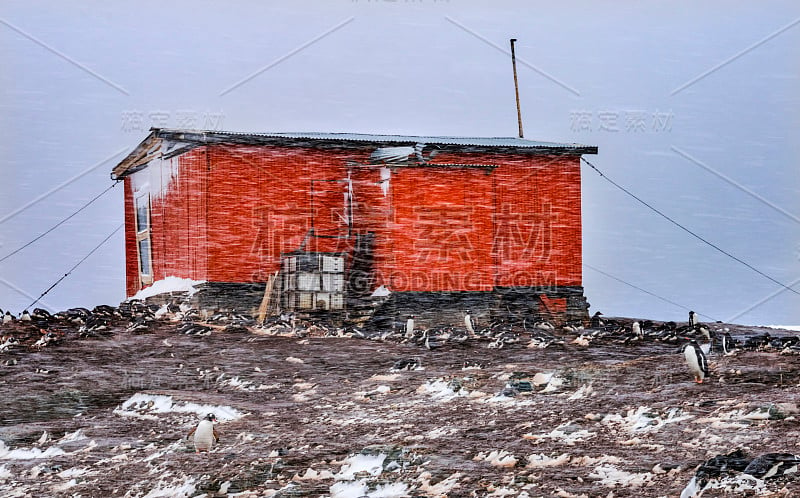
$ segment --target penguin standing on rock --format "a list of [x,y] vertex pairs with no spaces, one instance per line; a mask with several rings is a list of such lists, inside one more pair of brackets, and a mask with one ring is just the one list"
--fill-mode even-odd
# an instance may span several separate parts
[[691,372],[692,372],[696,383],[702,383],[705,378],[709,376],[709,371],[707,358],[700,345],[696,341],[692,340],[683,347],[684,356]]
[[729,332],[725,332],[722,337],[721,345],[724,355],[728,355],[733,353],[735,346],[734,340],[733,339]]
[[697,319],[697,315],[694,311],[690,311],[689,314],[689,326],[692,327],[696,326],[699,323]]
[[213,423],[218,421],[213,413],[209,413],[204,419],[200,421],[198,425],[189,432],[187,439],[193,435],[194,435],[194,444],[196,453],[203,451],[209,451],[215,442],[219,442],[219,436]]
[[466,313],[464,319],[465,327],[469,333],[470,335],[474,336],[475,334],[475,327],[474,322],[471,316],[470,310],[466,310]]
[[405,331],[405,338],[409,338],[413,337],[414,333],[415,322],[414,319],[414,315],[409,315],[409,316],[406,322]]
[[605,324],[605,319],[601,317],[603,314],[599,311],[597,311],[591,318],[591,327],[594,328],[600,328],[604,326]]

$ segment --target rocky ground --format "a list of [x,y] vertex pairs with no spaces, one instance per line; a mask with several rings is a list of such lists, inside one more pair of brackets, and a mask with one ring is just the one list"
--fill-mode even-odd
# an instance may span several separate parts
[[[583,331],[554,331],[564,341],[543,345],[522,333],[519,341],[502,345],[483,337],[447,343],[435,349],[390,338],[320,337],[316,330],[220,326],[189,335],[179,322],[161,319],[133,329],[113,319],[103,334],[83,334],[65,325],[48,345],[32,346],[35,335],[9,345],[8,337],[25,332],[20,323],[3,325],[0,358],[0,495],[5,497],[198,496],[464,497],[481,496],[644,497],[679,496],[703,460],[739,449],[751,457],[773,452],[800,453],[800,424],[798,420],[800,360],[790,349],[711,354],[711,379],[695,385],[676,344],[652,340],[630,341],[612,336],[583,345],[573,342]],[[763,479],[733,473],[711,480],[703,496],[800,496],[800,481],[787,476]],[[216,413],[221,440],[210,453],[195,453],[186,433],[208,412]],[[739,338],[764,333],[765,329],[713,324]]]

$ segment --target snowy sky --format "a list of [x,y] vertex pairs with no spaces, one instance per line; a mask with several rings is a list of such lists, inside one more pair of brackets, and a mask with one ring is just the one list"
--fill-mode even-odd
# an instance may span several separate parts
[[[515,136],[517,128],[508,39],[516,36],[525,138],[598,145],[600,154],[587,158],[614,180],[719,247],[800,292],[800,6],[795,2],[510,2],[348,0],[260,2],[34,2],[5,0],[0,7],[0,190],[0,260],[55,225],[111,184],[109,170],[144,138],[150,126],[211,128],[238,131],[326,131],[422,135]],[[690,307],[703,318],[751,324],[800,324],[800,297],[698,241],[632,199],[583,166],[584,284],[593,309],[612,315],[684,320]],[[117,187],[43,238],[0,262],[0,307],[20,312],[121,224],[123,217],[122,189]],[[41,300],[50,309],[118,303],[124,296],[123,237],[121,230]],[[605,275],[623,280],[677,304],[670,304]]]

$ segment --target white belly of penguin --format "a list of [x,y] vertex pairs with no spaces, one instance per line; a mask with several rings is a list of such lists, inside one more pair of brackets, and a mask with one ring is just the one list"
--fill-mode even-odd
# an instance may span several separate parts
[[213,423],[207,420],[203,420],[198,425],[194,433],[194,445],[197,450],[208,450],[212,447],[214,440],[213,429]]

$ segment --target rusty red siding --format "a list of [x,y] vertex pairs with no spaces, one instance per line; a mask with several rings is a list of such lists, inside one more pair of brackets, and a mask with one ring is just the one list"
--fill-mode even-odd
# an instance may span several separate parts
[[138,263],[138,258],[136,244],[136,236],[134,206],[134,201],[131,180],[128,178],[123,182],[124,192],[125,250],[126,288],[126,295],[130,296],[136,293],[142,286],[139,280]]
[[482,168],[457,168],[422,167],[418,168],[398,168],[392,178],[393,204],[394,204],[391,237],[393,244],[393,264],[390,270],[389,288],[398,291],[487,291],[493,288],[492,229],[492,195],[491,172]]
[[572,286],[581,285],[581,216],[580,169],[579,158],[559,156],[553,157],[543,157],[537,156],[503,164],[495,173],[495,247],[497,266],[497,286]]
[[[335,152],[311,149],[219,146],[210,149],[208,213],[208,280],[228,282],[260,282],[279,269],[281,254],[298,249],[313,226],[318,235],[347,235],[346,227],[337,221],[343,203],[334,197],[341,192],[327,192],[319,186],[348,177],[344,162]],[[348,240],[309,237],[304,248],[310,251],[332,251],[346,248]],[[317,188],[312,195],[312,182]]]
[[[151,238],[154,281],[170,275],[219,282],[263,282],[280,267],[280,254],[302,248],[308,251],[351,251],[357,234],[374,233],[374,285],[386,285],[394,291],[489,291],[496,287],[529,286],[581,286],[581,220],[579,155],[542,155],[444,152],[428,165],[369,165],[369,150],[285,146],[231,145],[198,146],[187,152],[161,161],[161,175],[149,175],[161,184],[151,187]],[[128,176],[125,189],[127,289],[130,295],[142,286],[138,278],[132,185]]]

